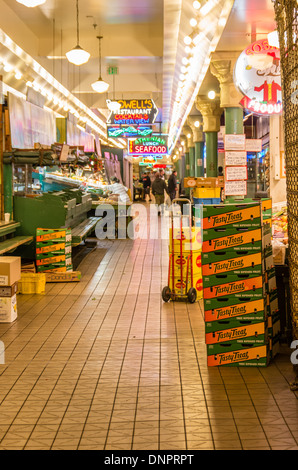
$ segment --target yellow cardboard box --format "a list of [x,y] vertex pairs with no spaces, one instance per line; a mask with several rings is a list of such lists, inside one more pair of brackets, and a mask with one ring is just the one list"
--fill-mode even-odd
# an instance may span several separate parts
[[[202,248],[201,227],[192,227],[191,229],[188,227],[186,227],[181,229],[174,228],[174,232],[170,227],[169,236],[169,247],[170,253],[174,250],[175,253],[180,253],[181,247],[183,253],[189,253],[191,250],[197,252],[202,252]],[[172,235],[173,236],[173,243],[172,241]],[[174,241],[174,247],[173,245]]]

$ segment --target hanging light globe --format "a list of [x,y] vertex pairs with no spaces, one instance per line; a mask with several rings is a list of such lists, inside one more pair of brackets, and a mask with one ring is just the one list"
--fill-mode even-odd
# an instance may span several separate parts
[[94,91],[98,93],[103,93],[107,91],[110,85],[102,80],[101,76],[98,80],[91,85]]
[[108,90],[109,86],[109,84],[105,82],[102,78],[102,67],[101,62],[102,58],[101,49],[101,41],[103,37],[101,36],[97,36],[97,38],[99,41],[99,77],[97,81],[90,85],[95,92],[100,93],[104,93]]
[[75,65],[79,66],[84,64],[87,63],[90,57],[90,53],[89,53],[83,49],[78,45],[75,48],[65,54],[69,62]]
[[39,6],[45,3],[47,1],[45,0],[17,0],[17,2],[27,7],[31,8]]
[[80,47],[79,42],[80,44],[79,25],[79,2],[80,1],[76,0],[76,4],[77,26],[77,46],[70,51],[66,53],[66,56],[69,62],[75,65],[79,66],[84,64],[87,63],[90,57],[90,54],[86,51]]

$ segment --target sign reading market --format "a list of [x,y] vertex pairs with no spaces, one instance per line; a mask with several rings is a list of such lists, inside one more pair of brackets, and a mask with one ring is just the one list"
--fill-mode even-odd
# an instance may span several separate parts
[[270,46],[267,39],[263,39],[253,43],[242,52],[237,61],[234,72],[234,80],[236,86],[244,96],[240,103],[244,108],[258,115],[267,115],[281,114],[283,109],[282,102],[281,74],[280,71],[280,49]]
[[160,136],[142,137],[134,140],[130,139],[128,142],[128,154],[136,156],[145,155],[153,155],[155,156],[160,155],[164,155],[168,154],[168,136],[164,135],[158,135]]
[[133,100],[119,100],[113,103],[119,106],[110,107],[110,114],[107,120],[107,125],[124,125],[133,126],[149,124],[153,124],[157,117],[158,113],[158,109],[152,99],[148,99],[140,100],[135,99]]

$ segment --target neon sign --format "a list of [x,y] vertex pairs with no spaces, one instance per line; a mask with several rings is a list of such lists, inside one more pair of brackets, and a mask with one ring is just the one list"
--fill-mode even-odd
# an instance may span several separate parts
[[136,125],[153,124],[157,117],[158,113],[158,109],[152,99],[146,99],[144,100],[118,100],[117,102],[121,107],[117,110],[111,110],[110,115],[107,120],[107,125]]
[[145,157],[142,159],[142,163],[145,164],[151,164],[156,163],[156,158],[154,157]]
[[109,138],[128,138],[151,135],[153,133],[153,129],[148,127],[139,127],[131,126],[127,127],[113,126],[107,126],[107,134]]
[[234,76],[235,85],[244,96],[240,103],[244,108],[256,114],[265,115],[281,114],[283,109],[282,102],[281,76],[280,71],[280,49],[270,46],[267,39],[263,39],[255,42],[246,48],[241,54],[238,59],[235,67]]
[[129,140],[128,145],[128,154],[131,155],[163,155],[168,153],[168,142],[167,136],[153,136],[151,137],[142,137],[135,140]]

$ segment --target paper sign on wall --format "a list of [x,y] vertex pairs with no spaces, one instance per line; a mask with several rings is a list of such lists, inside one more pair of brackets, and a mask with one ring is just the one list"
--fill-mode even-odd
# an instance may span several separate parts
[[242,196],[247,194],[247,182],[245,181],[227,181],[225,184],[225,192],[226,196]]
[[60,157],[60,162],[67,162],[68,158],[69,150],[70,147],[68,145],[64,144],[62,146]]
[[262,150],[262,139],[247,139],[246,142],[246,151],[249,152],[261,152]]
[[246,147],[245,142],[246,142],[246,138],[245,134],[238,134],[240,135],[234,134],[226,134],[224,137],[224,141],[225,149],[226,151],[231,150],[241,150],[245,151]]
[[247,180],[247,166],[229,166],[231,167],[226,167],[226,181],[240,181]]
[[225,162],[226,166],[245,166],[247,163],[247,153],[244,151],[229,151],[225,152]]

